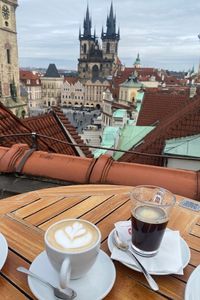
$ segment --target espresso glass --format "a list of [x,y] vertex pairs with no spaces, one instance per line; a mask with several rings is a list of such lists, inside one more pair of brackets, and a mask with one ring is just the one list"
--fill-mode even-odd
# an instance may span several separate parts
[[166,227],[169,220],[170,214],[172,209],[175,204],[176,200],[175,196],[169,191],[163,188],[155,186],[143,185],[145,186],[138,186],[133,189],[131,193],[131,214],[132,236],[132,247],[134,251],[138,254],[142,256],[150,257],[156,255],[159,249]]

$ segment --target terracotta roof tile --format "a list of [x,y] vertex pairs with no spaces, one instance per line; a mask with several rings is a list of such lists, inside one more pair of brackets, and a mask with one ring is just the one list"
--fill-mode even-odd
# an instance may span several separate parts
[[71,85],[73,85],[80,80],[79,79],[78,77],[65,77],[64,79],[65,83],[66,81]]
[[[63,124],[68,131],[71,136],[72,134],[75,141],[75,143],[84,145],[84,143],[83,141],[78,134],[75,128],[69,121],[65,116],[63,112],[58,107],[54,107],[53,109],[56,114],[59,113],[60,113],[60,118]],[[89,149],[85,144],[85,146],[87,150],[88,151],[84,151],[84,149],[82,146],[81,148],[84,153],[86,156],[87,157],[91,157],[93,156],[89,150]]]
[[[8,137],[0,139],[0,145],[3,146],[9,147],[14,144],[19,143],[26,143],[30,146],[32,145],[32,141],[31,137],[26,135],[32,132],[28,127],[24,125],[22,121],[19,119],[8,109],[0,102],[0,136],[7,135],[22,134],[22,135],[14,137]],[[51,147],[47,147],[49,146],[44,142],[38,141],[38,145],[40,150],[48,151],[52,151]]]
[[[9,147],[17,143],[25,143],[32,147],[32,141],[31,136],[25,136],[28,134],[34,132],[44,135],[52,137],[67,142],[73,143],[70,137],[70,134],[73,138],[76,144],[85,144],[78,135],[74,127],[69,122],[61,111],[62,122],[66,129],[66,133],[62,130],[62,126],[56,120],[56,116],[51,113],[46,114],[35,117],[23,119],[19,119],[8,109],[0,102],[0,136],[6,135],[19,134],[24,134],[24,136],[10,137],[0,139],[0,145],[2,146]],[[80,156],[76,149],[76,147],[48,139],[39,137],[37,141],[38,141],[38,150],[54,152],[64,154]],[[85,155],[89,157],[93,156],[86,145],[86,151],[82,150]],[[59,112],[58,107],[55,111]]]
[[[40,75],[37,73],[33,73],[32,71],[20,70],[20,81],[25,84],[23,85],[30,86],[40,86],[41,84]],[[27,81],[30,80],[30,82]]]
[[[165,140],[169,139],[189,136],[199,134],[200,132],[200,95],[198,95],[193,98],[189,100],[184,106],[172,114],[168,115],[168,117],[163,119],[157,127],[145,137],[144,142],[137,147],[132,150],[142,153],[157,154],[161,155],[165,144]],[[161,166],[163,165],[163,158],[151,156],[146,157],[134,154],[126,153],[120,159],[120,161],[129,162],[134,162],[146,164],[151,164]]]
[[156,122],[161,122],[163,118],[165,118],[170,114],[171,114],[184,107],[189,99],[189,90],[181,91],[174,90],[170,91],[160,90],[156,89],[152,91],[152,90],[148,89],[145,93],[141,109],[138,117],[137,124],[139,126],[148,126],[153,124]]
[[[37,131],[37,133],[55,138],[67,142],[73,143],[70,136],[72,136],[75,142],[76,143],[83,144],[83,141],[79,138],[78,134],[75,129],[71,124],[66,118],[59,108],[55,107],[54,107],[52,112],[42,115],[35,117],[24,119],[23,122],[33,131]],[[54,152],[65,154],[73,155],[77,155],[76,147],[62,143],[57,142],[57,141],[48,140],[48,144],[52,146],[56,151]],[[54,114],[54,112],[63,124],[66,130],[67,131],[62,130],[62,125],[59,124],[59,122]],[[88,153],[83,153],[88,156]],[[91,152],[90,155],[91,157]]]

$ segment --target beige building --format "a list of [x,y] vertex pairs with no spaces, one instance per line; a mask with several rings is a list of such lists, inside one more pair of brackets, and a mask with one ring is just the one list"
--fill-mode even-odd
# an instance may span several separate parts
[[105,79],[99,79],[94,81],[92,80],[87,80],[85,83],[85,98],[84,105],[90,107],[98,108],[102,107],[103,103],[103,93],[110,85],[109,81]]
[[66,78],[61,90],[61,106],[80,106],[84,105],[84,92],[85,90],[83,84],[77,79],[79,78],[70,77],[66,77]]
[[12,110],[14,114],[20,117],[25,115],[27,111],[27,107],[25,103],[20,99],[19,71],[18,54],[17,35],[16,28],[16,9],[18,5],[18,0],[0,0],[0,100],[4,105]]
[[56,64],[50,64],[47,70],[45,75],[42,78],[41,76],[42,93],[43,105],[47,107],[58,105],[61,103],[61,92],[63,84],[63,77],[61,77],[55,65]]
[[28,107],[29,109],[34,108],[40,108],[43,106],[42,93],[40,75],[39,77],[38,73],[30,71],[20,70],[20,82],[23,86],[27,92],[27,97]]
[[129,105],[134,103],[137,93],[137,91],[141,89],[143,86],[144,85],[140,82],[139,82],[136,74],[132,74],[126,81],[121,84],[120,83],[119,96],[119,103],[126,105]]

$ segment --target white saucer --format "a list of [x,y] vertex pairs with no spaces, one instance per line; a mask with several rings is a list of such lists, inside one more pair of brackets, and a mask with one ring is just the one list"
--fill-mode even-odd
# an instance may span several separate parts
[[[188,264],[190,260],[191,254],[190,255],[190,250],[187,244],[183,238],[181,236],[180,239],[181,243],[182,261],[182,267],[185,268]],[[110,251],[111,252],[112,252],[114,245],[112,240],[112,236],[115,230],[114,228],[110,233],[108,237],[108,247]],[[141,272],[139,268],[135,265],[131,265],[123,262],[120,262],[129,268],[139,272]],[[166,275],[171,274],[165,271],[164,271],[162,272],[149,272],[153,275]]]
[[1,270],[6,260],[8,253],[8,245],[6,240],[4,236],[0,233],[0,270]]
[[[95,263],[88,273],[83,277],[79,279],[71,280],[69,286],[74,289],[77,293],[76,300],[98,300],[102,299],[109,293],[113,286],[115,281],[116,276],[116,272],[115,267],[112,261],[108,255],[101,250]],[[54,270],[49,261],[45,251],[44,251],[38,255],[32,263],[30,267],[30,270],[43,278],[57,287],[59,285],[58,280],[58,273]],[[37,280],[29,276],[28,277],[28,283],[31,290],[34,295],[40,300],[53,300],[58,299],[53,295],[53,291],[49,287],[44,285]]]
[[185,300],[200,300],[200,264],[192,273],[190,276],[186,286],[185,293]]

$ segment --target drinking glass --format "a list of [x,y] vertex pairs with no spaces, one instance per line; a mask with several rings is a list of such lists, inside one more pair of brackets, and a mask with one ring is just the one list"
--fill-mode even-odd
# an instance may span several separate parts
[[139,255],[148,257],[156,255],[159,249],[170,215],[172,209],[175,204],[176,200],[175,195],[169,191],[161,187],[146,185],[138,186],[133,189],[131,193],[131,214],[132,236],[132,246],[134,251]]

